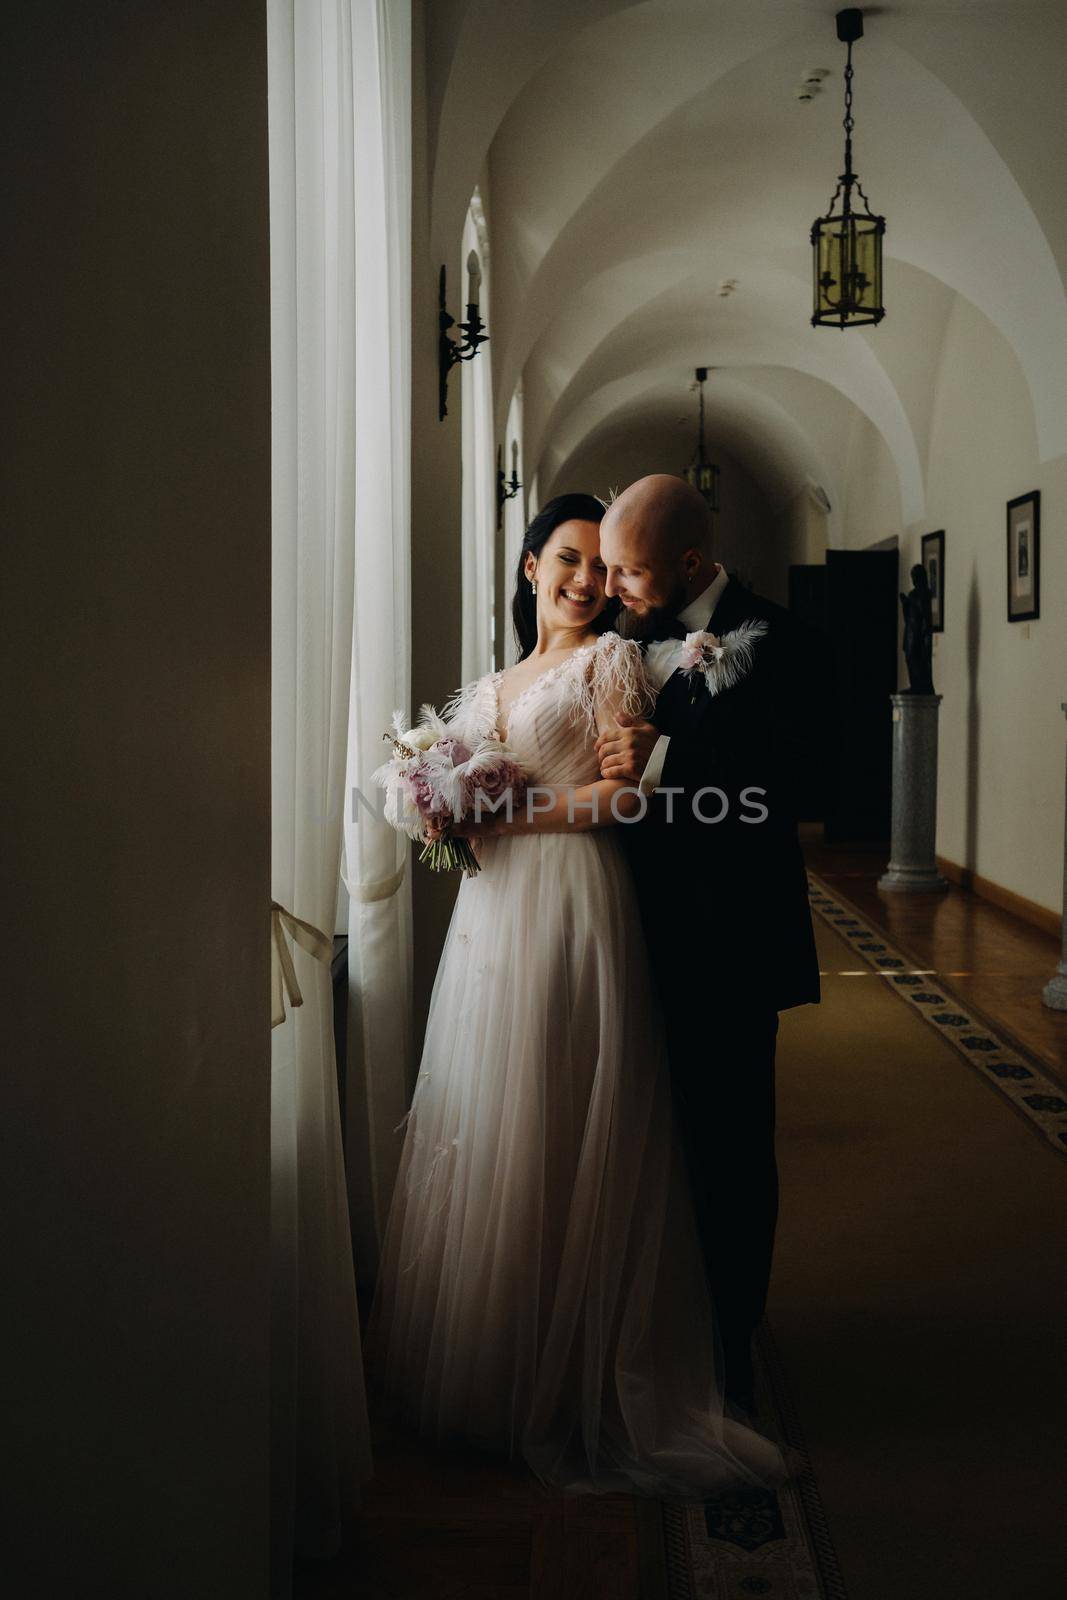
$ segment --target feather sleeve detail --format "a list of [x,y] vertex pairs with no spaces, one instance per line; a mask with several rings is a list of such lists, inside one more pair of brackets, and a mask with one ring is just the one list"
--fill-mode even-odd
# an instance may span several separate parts
[[486,675],[462,686],[445,702],[440,714],[442,721],[454,729],[467,735],[469,742],[488,737],[492,729],[494,714],[489,693],[493,675]]
[[599,638],[581,672],[575,674],[571,716],[572,723],[583,721],[595,733],[601,727],[612,722],[621,714],[640,716],[649,714],[654,706],[655,696],[645,672],[644,659],[639,643],[609,631]]

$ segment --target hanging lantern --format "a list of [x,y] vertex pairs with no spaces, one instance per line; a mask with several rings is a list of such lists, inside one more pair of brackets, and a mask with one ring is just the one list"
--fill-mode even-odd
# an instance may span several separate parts
[[700,492],[713,512],[719,510],[718,486],[720,469],[707,460],[705,444],[705,419],[703,386],[708,374],[706,366],[695,369],[696,380],[699,386],[699,424],[697,449],[693,459],[686,468],[683,475],[686,481]]
[[[866,196],[852,167],[852,43],[863,35],[863,15],[860,9],[847,9],[836,13],[837,37],[848,45],[845,78],[845,171],[841,174],[827,215],[816,220],[811,230],[814,276],[814,310],[811,324],[840,327],[877,324],[885,315],[882,299],[882,243],[886,219],[872,213]],[[862,201],[863,211],[855,209],[853,189]]]

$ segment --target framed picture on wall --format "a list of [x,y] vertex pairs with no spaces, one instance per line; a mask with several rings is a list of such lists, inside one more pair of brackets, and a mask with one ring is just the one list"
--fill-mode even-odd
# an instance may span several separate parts
[[944,632],[944,604],[945,536],[944,530],[923,535],[921,542],[921,559],[927,575],[931,598],[932,632]]
[[1033,491],[1009,501],[1007,505],[1007,615],[1009,622],[1036,619],[1039,615],[1039,547],[1040,491]]

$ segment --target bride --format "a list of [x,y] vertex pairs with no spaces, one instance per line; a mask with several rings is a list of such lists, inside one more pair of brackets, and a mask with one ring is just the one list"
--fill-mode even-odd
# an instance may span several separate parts
[[369,1386],[379,1408],[438,1440],[457,1439],[524,1459],[542,1482],[572,1492],[625,1492],[695,1499],[729,1483],[783,1483],[789,1472],[778,1446],[723,1409],[722,1354],[672,1113],[663,1031],[617,821],[641,803],[630,785],[600,778],[594,740],[621,715],[651,709],[640,645],[613,632],[597,527],[605,509],[593,496],[570,494],[548,503],[526,531],[512,610],[523,654],[517,666],[485,675],[457,692],[445,710],[470,742],[495,732],[515,750],[532,784],[545,786],[531,815],[523,804],[463,828],[476,842],[482,871],[461,881],[431,997],[423,1056],[410,1110],[364,1344]]

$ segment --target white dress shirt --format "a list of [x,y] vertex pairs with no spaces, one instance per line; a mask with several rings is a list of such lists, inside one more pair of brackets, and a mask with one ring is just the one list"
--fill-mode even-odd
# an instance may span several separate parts
[[[705,629],[729,580],[725,567],[720,564],[712,582],[683,609],[676,620],[690,632]],[[646,674],[653,687],[659,691],[676,668],[683,648],[684,640],[669,638],[651,642],[647,645],[644,658]],[[660,782],[670,736],[661,735],[654,746],[639,783],[640,792],[648,796]]]

